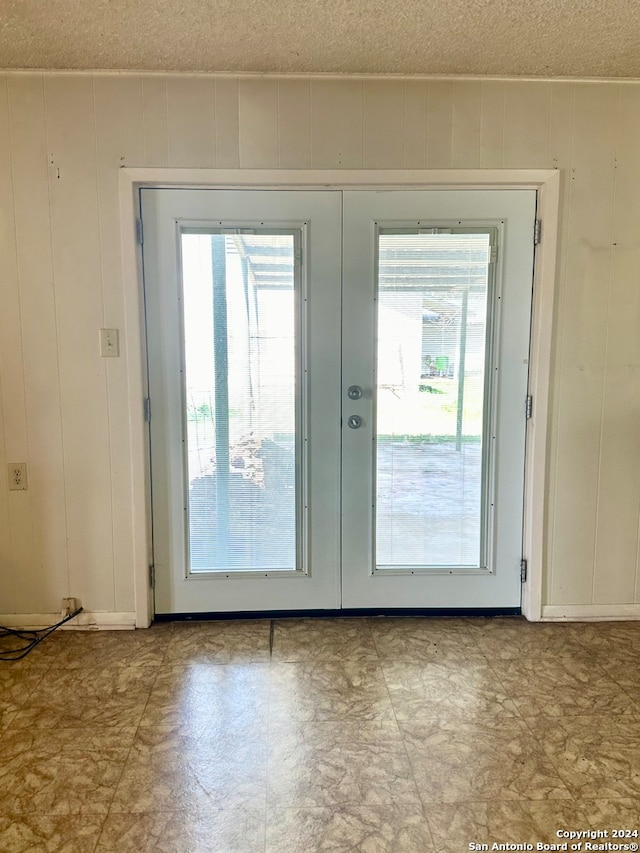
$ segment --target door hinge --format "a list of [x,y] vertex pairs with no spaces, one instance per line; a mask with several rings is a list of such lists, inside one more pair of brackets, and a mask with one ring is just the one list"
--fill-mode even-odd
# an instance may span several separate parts
[[146,397],[144,400],[144,419],[146,423],[150,422],[151,418],[151,411],[150,398]]
[[138,244],[143,245],[143,236],[144,238],[143,229],[143,222],[141,218],[136,218],[136,240]]
[[533,399],[532,395],[527,395],[526,399],[525,410],[525,415],[527,420],[531,419],[532,417],[533,403]]
[[496,263],[497,259],[498,252],[498,248],[497,245],[493,244],[490,248],[490,263]]
[[294,265],[299,268],[302,264],[302,249],[298,248],[294,249]]
[[522,583],[526,582],[527,578],[527,571],[528,567],[527,560],[523,558],[520,562],[520,577]]
[[149,568],[149,584],[151,589],[155,589],[155,565],[150,563]]
[[541,234],[542,224],[540,219],[536,219],[534,225],[534,245],[538,245],[541,241]]

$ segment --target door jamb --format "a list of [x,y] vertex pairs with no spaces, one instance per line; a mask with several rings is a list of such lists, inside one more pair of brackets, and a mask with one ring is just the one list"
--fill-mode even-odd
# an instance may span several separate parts
[[153,617],[153,592],[150,585],[151,546],[150,481],[148,442],[143,403],[147,395],[146,350],[142,277],[142,251],[136,237],[136,225],[139,214],[138,191],[141,187],[170,188],[251,189],[329,189],[398,190],[421,189],[537,189],[537,219],[542,221],[543,237],[535,247],[528,393],[534,400],[532,416],[527,423],[524,508],[523,557],[527,562],[527,577],[522,587],[522,613],[528,620],[539,621],[542,615],[542,595],[545,564],[545,527],[550,381],[560,185],[559,170],[291,170],[132,168],[123,167],[119,173],[125,344],[130,355],[127,361],[130,453],[134,580],[136,627],[148,627]]

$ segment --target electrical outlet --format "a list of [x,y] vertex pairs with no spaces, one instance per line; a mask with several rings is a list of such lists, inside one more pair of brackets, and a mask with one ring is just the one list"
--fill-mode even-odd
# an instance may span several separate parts
[[7,467],[8,469],[8,474],[9,490],[27,490],[27,467],[26,463],[9,463]]
[[62,601],[61,613],[62,619],[74,613],[77,608],[77,601],[75,597],[71,597],[67,598],[63,598]]
[[100,353],[101,357],[119,357],[119,333],[118,329],[99,329]]

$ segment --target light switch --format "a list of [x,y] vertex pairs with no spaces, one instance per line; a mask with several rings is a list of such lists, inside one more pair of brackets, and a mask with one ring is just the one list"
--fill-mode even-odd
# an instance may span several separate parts
[[117,357],[120,355],[119,350],[119,329],[100,329],[100,353],[101,357]]

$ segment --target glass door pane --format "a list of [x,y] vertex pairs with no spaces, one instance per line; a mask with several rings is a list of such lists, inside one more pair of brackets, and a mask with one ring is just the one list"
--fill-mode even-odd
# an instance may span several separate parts
[[299,409],[298,304],[294,258],[297,233],[202,233],[187,229],[181,233],[182,287],[184,327],[184,369],[185,467],[187,474],[188,567],[189,573],[296,570],[298,563],[299,493],[296,438]]
[[490,330],[488,321],[491,298],[491,230],[480,233],[440,232],[430,233],[378,232],[376,414],[376,498],[375,502],[376,564],[377,569],[480,568],[486,566],[485,542],[488,477],[486,434],[490,372],[486,368]]

